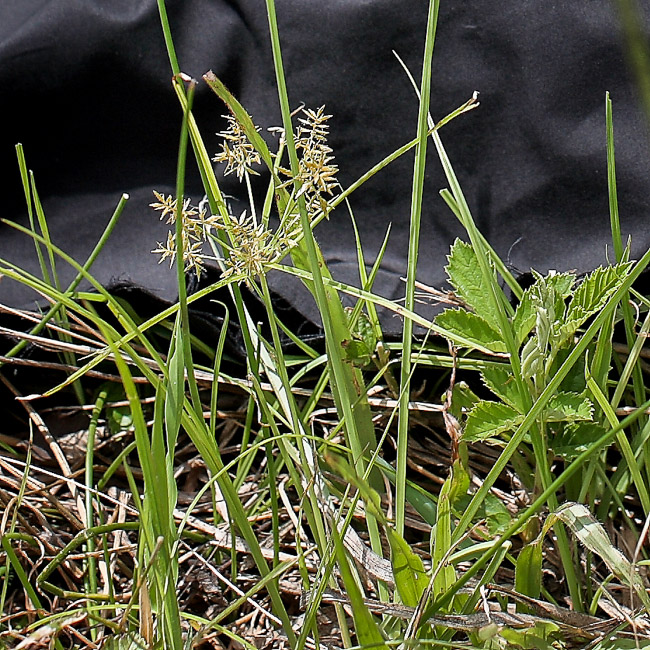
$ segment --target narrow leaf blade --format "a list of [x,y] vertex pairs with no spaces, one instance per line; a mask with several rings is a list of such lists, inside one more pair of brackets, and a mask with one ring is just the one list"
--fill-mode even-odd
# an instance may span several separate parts
[[428,584],[428,578],[421,558],[411,548],[401,535],[391,527],[386,528],[391,551],[391,560],[396,587],[403,603],[408,606],[413,607],[417,606]]
[[578,540],[594,553],[600,556],[612,573],[626,584],[633,588],[643,603],[647,611],[650,611],[650,599],[635,566],[613,545],[607,533],[603,527],[583,504],[571,503],[561,507],[556,511],[555,516],[568,526]]

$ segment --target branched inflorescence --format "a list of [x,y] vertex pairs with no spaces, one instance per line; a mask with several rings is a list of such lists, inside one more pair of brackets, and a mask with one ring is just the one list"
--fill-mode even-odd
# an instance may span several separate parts
[[[183,258],[186,270],[193,269],[200,275],[205,259],[202,248],[211,228],[222,230],[227,234],[227,241],[220,238],[219,242],[227,253],[223,261],[225,266],[223,277],[238,275],[249,285],[264,272],[268,265],[278,262],[298,243],[300,228],[297,206],[293,201],[275,230],[270,229],[266,220],[261,223],[256,219],[254,208],[249,215],[245,210],[240,216],[206,216],[206,212],[191,206],[189,199],[185,199],[181,212],[183,245]],[[299,194],[304,196],[307,209],[311,220],[327,212],[327,202],[323,195],[332,195],[337,182],[338,167],[333,163],[334,157],[327,143],[329,128],[327,122],[331,116],[324,113],[324,106],[316,110],[305,109],[295,134],[296,149],[299,155],[299,170],[297,179],[301,187]],[[214,162],[225,164],[224,174],[235,173],[240,182],[257,173],[252,167],[261,163],[261,157],[234,116],[226,116],[228,128],[218,134],[223,138],[220,152],[212,158]],[[176,199],[154,192],[158,201],[149,205],[161,213],[161,218],[168,217],[167,223],[174,224],[176,219]],[[159,243],[153,252],[161,255],[161,262],[168,258],[172,265],[177,254],[174,234],[170,232],[166,243]],[[282,187],[290,186],[294,179],[289,171],[278,166],[279,171],[291,178]]]
[[[205,210],[200,210],[192,206],[190,198],[186,198],[181,209],[181,229],[183,248],[183,259],[186,270],[194,270],[199,276],[203,268],[203,261],[202,246],[206,239],[209,226],[217,226],[217,216],[207,216]],[[160,219],[167,217],[166,224],[175,224],[177,216],[177,200],[170,196],[166,196],[155,191],[153,193],[159,201],[149,204],[152,208],[161,212]],[[175,233],[169,230],[166,243],[158,242],[158,247],[151,252],[161,254],[160,263],[169,258],[171,268],[177,255]]]
[[233,247],[229,249],[229,256],[226,260],[226,270],[221,274],[224,278],[233,275],[243,275],[248,284],[255,278],[263,273],[266,266],[276,260],[278,253],[277,247],[273,245],[273,233],[263,224],[258,224],[253,217],[244,211],[239,218],[233,217],[228,225],[219,224],[218,227],[228,232],[230,239],[233,243]]
[[249,140],[234,116],[233,115],[223,116],[228,122],[228,128],[218,133],[223,139],[221,152],[215,155],[212,160],[218,163],[227,163],[223,174],[227,175],[234,171],[241,182],[247,174],[258,174],[251,166],[262,162],[259,154]]
[[332,195],[334,188],[338,186],[336,176],[339,168],[332,162],[334,158],[332,150],[327,144],[329,129],[328,121],[332,116],[324,113],[325,106],[321,107],[315,111],[311,109],[302,110],[305,117],[299,119],[299,125],[296,135],[296,148],[301,156],[299,162],[299,179],[303,185],[301,191],[305,195],[308,212],[313,216],[320,210],[325,211],[326,205],[325,194]]

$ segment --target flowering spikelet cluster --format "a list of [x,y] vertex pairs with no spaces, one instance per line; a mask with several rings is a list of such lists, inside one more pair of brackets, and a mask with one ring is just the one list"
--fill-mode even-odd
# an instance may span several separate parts
[[[295,144],[299,157],[299,168],[298,177],[302,186],[301,192],[305,197],[308,211],[312,217],[326,209],[326,200],[323,195],[332,195],[334,188],[338,186],[337,178],[338,166],[333,163],[334,159],[332,150],[327,143],[329,132],[328,120],[332,117],[324,112],[326,107],[322,106],[316,110],[304,108],[295,135]],[[213,161],[225,163],[225,174],[236,172],[238,179],[242,181],[246,173],[256,173],[251,166],[262,161],[234,116],[225,116],[228,121],[228,129],[219,133],[223,139],[221,152],[214,156]],[[283,174],[290,176],[291,172],[283,168],[279,168]]]
[[302,183],[302,191],[306,197],[307,209],[312,215],[320,210],[325,211],[326,205],[324,194],[332,195],[334,188],[338,186],[336,176],[338,172],[338,166],[333,163],[334,158],[332,150],[327,143],[329,131],[328,121],[332,116],[324,113],[326,107],[322,106],[315,111],[311,109],[303,109],[304,117],[300,118],[296,134],[296,149],[300,155],[299,166],[299,178]]
[[[216,226],[216,216],[206,216],[205,210],[199,210],[191,205],[191,200],[186,197],[181,210],[181,228],[183,244],[183,259],[186,271],[193,269],[199,277],[203,267],[202,247],[207,235],[208,226]],[[159,200],[149,206],[161,212],[160,219],[167,217],[166,224],[175,224],[177,212],[177,199],[154,191],[154,195]],[[157,248],[151,252],[161,254],[160,263],[169,257],[171,268],[177,255],[175,233],[169,230],[166,243],[157,242]]]
[[233,244],[229,249],[229,257],[224,260],[226,268],[222,275],[223,278],[240,274],[244,276],[246,284],[250,285],[253,280],[264,273],[265,266],[276,260],[278,253],[278,247],[274,245],[272,232],[262,223],[258,224],[252,215],[248,216],[245,210],[239,218],[231,217],[229,225],[219,223],[217,227],[227,231],[230,239]]
[[[202,248],[211,228],[223,230],[227,235],[227,242],[220,242],[228,253],[224,260],[225,270],[222,277],[239,276],[249,285],[265,272],[267,265],[280,261],[297,242],[300,232],[299,216],[294,207],[287,210],[275,231],[269,229],[267,222],[258,223],[253,209],[249,217],[245,211],[241,216],[206,216],[206,212],[192,206],[189,199],[185,199],[180,213],[183,244],[183,259],[186,270],[193,269],[200,274],[204,264]],[[337,182],[338,167],[333,163],[334,157],[327,143],[329,128],[327,122],[331,116],[326,114],[323,106],[316,110],[304,110],[295,134],[296,149],[299,155],[299,168],[298,177],[301,183],[300,194],[304,196],[309,214],[313,218],[327,209],[327,202],[323,195],[332,195]],[[241,182],[249,174],[257,174],[251,167],[261,162],[261,157],[234,116],[226,116],[228,128],[220,133],[223,139],[220,152],[212,160],[225,164],[225,174],[235,173]],[[154,192],[158,202],[150,203],[151,207],[161,212],[161,219],[167,217],[167,223],[174,224],[177,217],[176,199]],[[161,255],[160,263],[168,257],[172,266],[177,256],[174,233],[170,231],[166,243],[159,243],[153,252]],[[291,176],[290,171],[278,168],[284,174]]]
[[218,133],[223,139],[221,144],[222,150],[212,158],[213,162],[225,162],[226,166],[224,172],[225,175],[235,172],[240,182],[246,173],[258,175],[252,168],[252,164],[260,164],[261,160],[260,156],[246,136],[239,123],[233,115],[223,116],[228,122],[228,128]]

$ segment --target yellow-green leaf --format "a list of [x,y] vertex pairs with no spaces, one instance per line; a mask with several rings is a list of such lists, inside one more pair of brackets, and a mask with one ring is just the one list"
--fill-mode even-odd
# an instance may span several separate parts
[[401,599],[404,604],[416,608],[428,583],[428,578],[421,558],[411,548],[401,535],[388,526],[387,533],[391,551],[391,562],[396,586]]

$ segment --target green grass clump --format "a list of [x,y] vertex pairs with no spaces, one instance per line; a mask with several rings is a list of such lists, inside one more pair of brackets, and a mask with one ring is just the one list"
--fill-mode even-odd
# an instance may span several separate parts
[[[650,604],[643,575],[645,522],[650,521],[648,397],[642,347],[650,327],[648,301],[632,287],[650,261],[650,252],[633,262],[621,238],[617,214],[611,101],[606,100],[610,211],[616,263],[578,278],[572,273],[533,274],[533,284],[524,291],[477,229],[439,135],[443,124],[478,105],[475,97],[435,124],[427,106],[439,2],[430,1],[416,137],[346,189],[339,188],[324,106],[291,117],[273,0],[266,1],[282,119],[278,148],[272,152],[245,109],[212,72],[203,78],[230,113],[221,151],[211,159],[191,111],[196,82],[182,74],[174,52],[163,0],[158,1],[173,74],[173,89],[183,110],[175,197],[156,194],[153,206],[174,228],[154,252],[176,264],[179,300],[162,312],[145,318],[94,280],[91,265],[122,212],[124,196],[94,253],[81,265],[52,243],[35,186],[18,149],[32,228],[17,227],[34,240],[44,271],[40,279],[3,260],[0,273],[34,288],[52,302],[30,331],[4,358],[8,364],[30,340],[42,343],[56,330],[68,377],[46,394],[50,396],[72,385],[81,404],[87,402],[86,382],[102,375],[92,402],[83,471],[75,473],[62,452],[57,457],[70,500],[47,502],[60,526],[71,525],[58,544],[41,542],[25,515],[44,489],[31,474],[39,471],[30,449],[24,461],[15,452],[2,461],[16,476],[2,527],[3,577],[0,641],[17,646],[139,648],[254,647],[254,634],[268,647],[313,648],[322,641],[344,647],[615,648],[646,646]],[[313,230],[370,177],[413,148],[415,155],[405,304],[394,303],[372,293],[383,252],[368,270],[359,241],[359,287],[345,286],[331,277]],[[449,183],[440,195],[467,231],[467,241],[456,240],[448,257],[449,307],[431,321],[416,313],[416,270],[426,151],[431,137]],[[297,338],[275,312],[267,279],[269,271],[299,276],[314,297],[323,323],[324,349],[318,350]],[[436,425],[448,448],[436,488],[408,471],[419,412],[437,413]],[[192,303],[228,292],[232,309],[215,300],[213,306],[226,314],[218,341],[199,341],[192,330]],[[184,586],[201,569],[219,583],[219,605],[197,614]],[[221,192],[212,162],[239,177],[250,203],[245,214],[232,215]],[[209,209],[194,207],[184,193],[186,159],[190,148],[200,170]],[[189,501],[180,497],[181,456],[190,447],[201,470]],[[241,330],[247,362],[234,373],[224,351],[230,321]],[[423,405],[410,387],[417,372],[434,368],[443,387]],[[207,263],[221,268],[219,281],[188,296],[185,271],[203,272]],[[403,340],[386,342],[377,313],[382,307],[404,318]],[[110,462],[98,463],[95,441],[104,425],[119,444]],[[264,205],[255,205],[250,178],[263,165],[270,182]],[[263,328],[251,315],[243,291],[254,292],[266,313]],[[56,281],[58,263],[71,264],[78,276],[66,290]],[[620,552],[608,536],[613,529],[634,542],[633,554]],[[225,390],[237,391],[240,412],[224,416]],[[552,593],[542,576],[553,568],[560,588]],[[477,450],[494,458],[488,470],[476,465]],[[228,452],[222,437],[229,426],[237,452]],[[18,607],[12,590],[19,583],[26,606]],[[342,293],[357,298],[353,309],[343,309]],[[386,441],[394,435],[394,462],[388,462]],[[520,490],[517,498],[503,490],[507,479]],[[77,291],[83,279],[95,290]],[[428,334],[416,339],[415,325]]]

